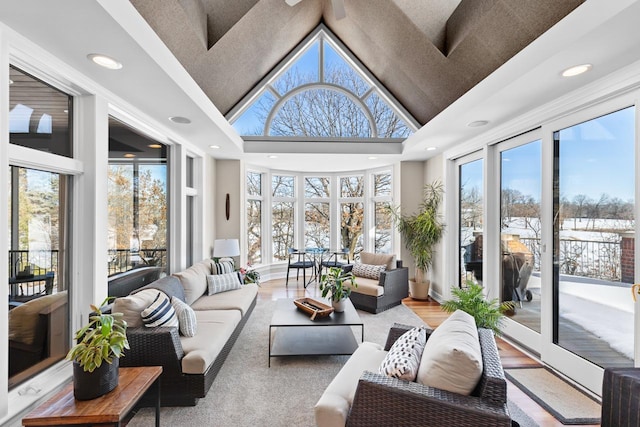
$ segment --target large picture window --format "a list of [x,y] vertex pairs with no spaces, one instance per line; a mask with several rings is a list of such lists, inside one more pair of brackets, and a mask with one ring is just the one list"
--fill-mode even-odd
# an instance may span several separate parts
[[168,268],[167,257],[167,185],[168,175],[166,146],[136,132],[115,119],[110,119],[109,168],[108,193],[109,215],[108,240],[109,244],[108,263],[109,275],[144,266],[154,266],[164,271]]
[[[350,260],[362,250],[381,253],[393,253],[393,223],[385,207],[393,203],[392,172],[388,170],[349,174],[306,175],[302,173],[258,172],[248,170],[246,174],[246,215],[248,262],[252,264],[286,261],[289,248],[321,248],[331,252],[347,252]],[[264,181],[270,183],[270,189],[264,194],[262,190]],[[263,212],[263,206],[270,206],[270,212]],[[365,230],[365,224],[372,225]]]

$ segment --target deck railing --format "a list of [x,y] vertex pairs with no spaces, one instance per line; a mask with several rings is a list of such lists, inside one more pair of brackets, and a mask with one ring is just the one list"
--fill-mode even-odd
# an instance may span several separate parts
[[[612,242],[560,239],[560,256],[559,265],[561,274],[566,274],[570,275],[594,278],[611,281],[621,281],[621,249],[620,242]],[[525,244],[534,255],[534,271],[539,271],[540,267],[540,240],[536,238],[520,238],[520,241]]]
[[167,267],[167,251],[165,248],[155,249],[142,249],[138,251],[132,251],[129,249],[110,249],[108,252],[109,256],[108,269],[108,274],[110,275],[130,270],[138,266],[145,265],[151,265],[161,267]]

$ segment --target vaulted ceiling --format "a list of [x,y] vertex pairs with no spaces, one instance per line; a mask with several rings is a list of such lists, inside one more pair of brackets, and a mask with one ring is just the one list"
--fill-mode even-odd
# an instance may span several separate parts
[[292,7],[283,0],[130,0],[133,4],[215,105],[222,114],[226,114],[309,33],[320,23],[324,23],[383,84],[422,126],[581,4],[585,0],[344,0],[346,19],[335,19],[331,0],[303,0]]

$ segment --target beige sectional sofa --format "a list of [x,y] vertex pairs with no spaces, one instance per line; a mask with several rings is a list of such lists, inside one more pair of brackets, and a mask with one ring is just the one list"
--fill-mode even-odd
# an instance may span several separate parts
[[[205,396],[256,303],[258,287],[254,284],[243,284],[239,288],[209,295],[207,276],[211,276],[215,270],[213,260],[203,260],[185,270],[160,279],[134,291],[130,295],[116,299],[113,305],[113,312],[122,312],[129,325],[127,335],[131,348],[120,361],[120,366],[162,366],[162,406],[179,406],[196,405],[197,399]],[[187,336],[182,333],[183,325],[167,327],[148,327],[143,322],[141,314],[156,298],[160,290],[170,298],[176,298],[184,302],[192,309],[195,316],[195,335]]]

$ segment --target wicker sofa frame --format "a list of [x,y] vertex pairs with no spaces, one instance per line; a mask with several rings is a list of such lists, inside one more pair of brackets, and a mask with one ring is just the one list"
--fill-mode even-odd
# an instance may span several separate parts
[[[126,351],[125,357],[120,359],[120,366],[162,366],[163,370],[161,377],[161,406],[195,406],[199,398],[205,397],[239,335],[256,305],[256,297],[213,363],[209,367],[204,374],[183,374],[181,363],[184,353],[181,345],[177,328],[167,328],[163,327],[153,328],[140,327],[127,329],[127,336],[131,349]],[[155,406],[155,390],[150,390],[141,402],[141,406]]]
[[[408,268],[402,266],[402,261],[398,260],[396,269],[381,272],[379,282],[379,286],[384,287],[384,294],[380,296],[375,296],[359,293],[357,288],[353,289],[350,295],[350,298],[355,308],[376,314],[401,304],[402,300],[408,296]],[[354,265],[350,264],[342,267],[345,271],[351,271]]]
[[[511,427],[511,421],[507,406],[507,385],[492,330],[478,329],[484,367],[481,379],[476,388],[469,397],[412,382],[396,379],[370,372],[364,372],[359,381],[347,422],[347,426],[393,425],[398,426],[438,426],[449,425],[474,427],[497,426]],[[405,325],[395,324],[390,330],[385,348],[388,351],[397,338],[412,327]]]

